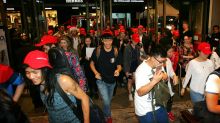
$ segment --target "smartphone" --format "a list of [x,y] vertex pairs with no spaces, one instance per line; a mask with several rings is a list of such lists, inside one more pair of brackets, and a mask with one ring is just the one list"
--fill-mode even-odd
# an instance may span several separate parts
[[162,65],[158,65],[155,69],[157,73],[159,71],[162,70],[162,66],[164,65],[160,64]]

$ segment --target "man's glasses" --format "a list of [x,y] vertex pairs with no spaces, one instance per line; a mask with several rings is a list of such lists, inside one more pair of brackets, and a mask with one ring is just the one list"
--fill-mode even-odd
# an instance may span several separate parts
[[165,62],[163,61],[159,61],[157,58],[153,57],[159,64],[163,64]]

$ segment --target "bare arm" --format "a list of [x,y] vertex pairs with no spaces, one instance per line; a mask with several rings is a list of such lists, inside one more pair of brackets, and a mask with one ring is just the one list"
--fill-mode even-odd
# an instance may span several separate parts
[[122,66],[121,65],[117,65],[117,68],[114,73],[114,76],[119,76],[120,73],[122,69]]
[[215,113],[220,114],[220,105],[218,105],[218,98],[219,98],[218,94],[210,93],[206,93],[206,100],[207,106],[209,111]]
[[24,89],[25,85],[25,83],[23,83],[21,84],[16,87],[15,94],[13,95],[13,99],[16,103],[18,101]]
[[101,79],[101,77],[100,73],[96,70],[95,65],[95,64],[92,60],[90,63],[90,67],[94,74],[96,79]]
[[77,83],[70,77],[66,75],[61,75],[59,81],[59,83],[62,89],[67,93],[69,93],[74,96],[81,101],[83,113],[84,121],[84,123],[88,123],[90,122],[89,119],[89,99],[85,92],[81,89]]

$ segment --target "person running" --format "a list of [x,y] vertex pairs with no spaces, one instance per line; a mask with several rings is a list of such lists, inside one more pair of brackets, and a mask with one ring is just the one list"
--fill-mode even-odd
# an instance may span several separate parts
[[61,123],[65,122],[72,123],[80,123],[80,119],[77,118],[70,107],[62,98],[57,91],[55,87],[55,83],[58,82],[63,90],[68,96],[71,100],[72,102],[76,104],[76,98],[81,101],[82,111],[83,111],[84,123],[89,123],[89,99],[85,92],[80,88],[76,81],[72,79],[70,75],[63,74],[60,72],[54,75],[52,71],[53,71],[48,59],[48,55],[47,54],[43,52],[38,50],[35,50],[28,53],[24,60],[24,70],[27,78],[31,80],[34,85],[36,85],[40,86],[40,92],[41,98],[47,109],[48,113],[49,122],[52,123]]
[[103,33],[102,38],[103,46],[99,47],[94,50],[91,58],[90,67],[94,74],[96,79],[97,79],[96,83],[98,87],[98,89],[101,95],[101,97],[103,101],[103,110],[107,123],[112,123],[111,112],[111,101],[116,83],[115,77],[118,77],[121,70],[122,70],[121,63],[121,55],[116,48],[112,46],[113,41],[113,37],[111,33],[109,31]]

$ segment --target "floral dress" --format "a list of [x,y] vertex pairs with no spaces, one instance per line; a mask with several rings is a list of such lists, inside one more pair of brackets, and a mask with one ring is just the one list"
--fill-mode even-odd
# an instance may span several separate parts
[[180,55],[179,61],[183,69],[185,69],[190,60],[191,60],[195,57],[191,58],[183,58],[183,56],[195,56],[195,52],[193,46],[193,45],[188,46],[188,47],[183,45],[179,47],[179,57]]
[[79,59],[77,55],[70,51],[71,52],[65,52],[66,55],[70,64],[71,69],[73,73],[74,77],[78,82],[81,89],[85,91],[83,92],[87,92],[87,88],[86,79],[84,72],[80,65]]

